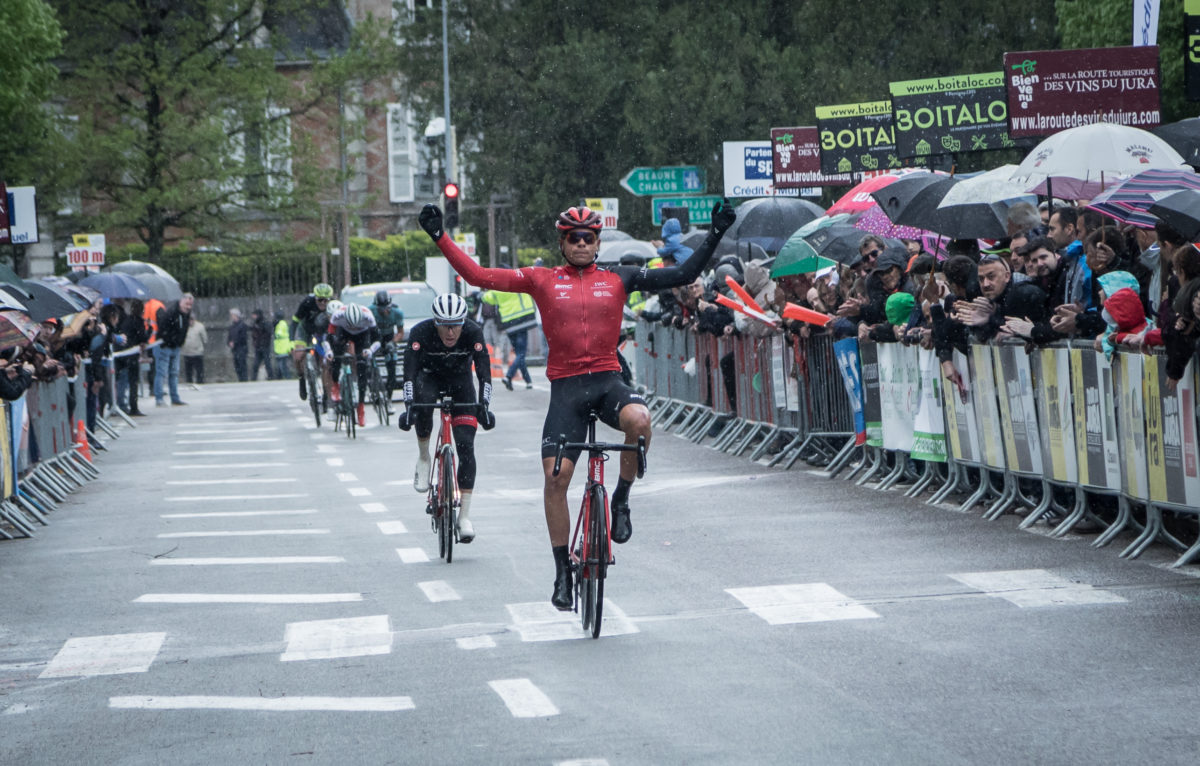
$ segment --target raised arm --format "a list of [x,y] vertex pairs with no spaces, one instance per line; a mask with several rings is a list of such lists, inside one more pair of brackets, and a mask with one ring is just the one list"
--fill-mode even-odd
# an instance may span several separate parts
[[508,292],[527,292],[527,280],[517,271],[481,267],[459,249],[443,229],[442,212],[436,205],[426,204],[419,215],[419,223],[457,272],[471,285],[488,289],[496,289]]
[[710,231],[698,249],[679,266],[651,269],[643,268],[628,272],[621,272],[627,291],[640,290],[661,290],[693,282],[705,269],[724,233],[736,221],[736,214],[726,198],[714,206]]

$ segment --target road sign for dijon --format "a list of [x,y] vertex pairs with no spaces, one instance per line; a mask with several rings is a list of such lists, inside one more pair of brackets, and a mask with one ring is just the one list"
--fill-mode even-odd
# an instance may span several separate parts
[[632,169],[620,182],[621,186],[634,195],[645,196],[660,194],[699,194],[704,192],[706,184],[704,170],[697,166],[668,166],[666,167],[640,167]]

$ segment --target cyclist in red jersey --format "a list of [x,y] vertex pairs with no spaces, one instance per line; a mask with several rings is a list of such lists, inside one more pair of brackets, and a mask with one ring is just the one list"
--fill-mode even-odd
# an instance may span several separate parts
[[[418,220],[457,272],[472,286],[530,294],[539,308],[548,345],[547,376],[551,382],[551,400],[542,436],[545,516],[556,566],[552,603],[561,610],[572,609],[573,593],[568,551],[570,527],[567,492],[580,451],[566,452],[558,476],[552,475],[557,442],[563,436],[572,443],[585,439],[588,410],[595,409],[601,421],[623,432],[626,444],[636,444],[639,437],[650,443],[650,414],[641,396],[622,381],[617,353],[623,309],[630,291],[657,291],[693,282],[703,270],[725,231],[735,221],[735,214],[727,199],[713,207],[711,231],[692,256],[676,267],[652,269],[630,265],[601,268],[596,265],[602,224],[598,213],[582,207],[572,207],[558,215],[559,249],[566,263],[553,268],[532,267],[513,270],[483,268],[466,256],[444,232],[441,209],[434,205],[424,205]],[[619,481],[611,496],[612,541],[623,544],[632,536],[628,496],[638,466],[635,453],[622,453]]]

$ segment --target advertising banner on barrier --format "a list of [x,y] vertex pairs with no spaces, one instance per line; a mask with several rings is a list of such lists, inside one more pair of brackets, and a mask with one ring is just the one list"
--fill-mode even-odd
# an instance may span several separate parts
[[[982,459],[979,443],[978,427],[972,393],[969,384],[962,395],[954,388],[948,388],[944,398],[947,435],[949,440],[950,454],[955,460],[972,463],[980,463]],[[966,356],[958,351],[954,351],[953,362],[955,368],[962,374],[969,370],[969,363]]]
[[913,447],[914,423],[918,398],[918,372],[915,352],[912,348],[893,343],[878,344],[881,416],[884,449],[911,452]]
[[6,499],[14,495],[16,491],[15,480],[15,463],[13,459],[13,445],[10,427],[9,405],[0,405],[0,499]]
[[1121,483],[1112,390],[1112,368],[1104,356],[1089,349],[1072,348],[1070,352],[1075,423],[1075,435],[1080,485],[1120,491]]
[[771,358],[772,390],[775,408],[794,411],[798,410],[798,380],[790,374],[791,370],[788,365],[790,348],[786,346],[782,335],[774,335],[770,337],[771,344],[770,348]]
[[945,419],[943,415],[943,393],[941,367],[935,352],[929,349],[919,348],[917,352],[919,375],[919,396],[914,422],[914,436],[911,456],[916,459],[938,462],[946,462],[947,456],[945,426]]
[[1036,379],[1039,429],[1045,474],[1048,479],[1055,482],[1073,484],[1078,480],[1077,458],[1074,443],[1074,422],[1072,409],[1070,360],[1068,350],[1064,348],[1040,348],[1037,352]]
[[820,165],[820,144],[818,127],[771,128],[771,141],[773,149],[773,162],[774,184],[776,188],[798,188],[824,186],[853,185],[853,176],[849,173],[831,176],[822,173]]
[[1011,471],[1039,476],[1044,474],[1036,406],[1034,402],[1031,369],[1028,356],[1023,347],[1006,345],[992,349],[994,370],[999,376],[997,383],[1007,465]]
[[833,345],[834,351],[853,415],[856,446],[862,446],[867,440],[864,407],[864,391],[862,371],[860,366],[858,342],[856,338],[851,337],[836,341]]
[[1166,357],[1159,356],[1145,362],[1144,395],[1146,416],[1147,456],[1150,501],[1195,507],[1200,505],[1200,477],[1198,477],[1195,411],[1195,364],[1190,362],[1174,392],[1167,388]]
[[882,419],[880,393],[878,345],[873,343],[860,344],[859,351],[860,356],[864,399],[864,415],[867,446],[883,447]]
[[971,345],[970,350],[971,354],[969,364],[972,396],[979,433],[979,440],[982,463],[990,468],[1002,471],[1005,467],[1004,442],[1000,424],[1000,419],[991,350],[989,346]]
[[1117,363],[1113,366],[1114,382],[1114,396],[1117,407],[1119,444],[1120,448],[1122,487],[1123,493],[1131,498],[1144,501],[1149,499],[1147,466],[1146,419],[1143,397],[1144,356],[1136,352],[1121,352],[1113,356]]

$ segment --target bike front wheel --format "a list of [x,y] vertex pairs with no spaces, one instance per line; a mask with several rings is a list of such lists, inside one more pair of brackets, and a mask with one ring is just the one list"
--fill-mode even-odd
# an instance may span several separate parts
[[311,353],[306,355],[304,373],[306,380],[308,399],[317,427],[321,426],[321,405],[323,394],[320,384],[320,375],[316,368],[315,356]]
[[590,552],[588,558],[592,576],[589,582],[589,593],[591,605],[591,634],[594,639],[599,637],[601,630],[605,578],[609,556],[609,546],[607,516],[607,501],[605,487],[599,483],[592,487],[589,497],[589,520],[588,531]]
[[455,478],[455,465],[453,449],[448,445],[443,445],[440,455],[441,472],[438,478],[439,482],[440,506],[440,525],[439,536],[444,542],[442,546],[442,554],[447,564],[451,563],[452,559],[455,536],[456,513],[454,484]]
[[340,385],[348,438],[356,438],[356,401],[355,401],[357,381],[352,373],[343,373]]

